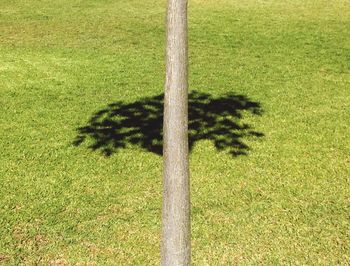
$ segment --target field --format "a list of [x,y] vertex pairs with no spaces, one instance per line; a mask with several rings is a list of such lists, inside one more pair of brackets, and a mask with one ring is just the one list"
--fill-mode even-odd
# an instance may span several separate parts
[[[55,0],[1,0],[0,6],[0,265],[157,265],[160,259],[160,228],[162,185],[161,129],[165,39],[165,1],[153,0]],[[189,0],[190,92],[190,158],[192,205],[192,259],[194,265],[350,265],[350,0],[246,0]]]

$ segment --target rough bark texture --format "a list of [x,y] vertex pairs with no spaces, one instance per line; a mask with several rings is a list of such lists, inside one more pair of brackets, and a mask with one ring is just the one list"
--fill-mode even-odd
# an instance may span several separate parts
[[188,152],[188,77],[187,10],[187,0],[168,0],[167,25],[167,52],[166,77],[164,107],[164,144],[163,148],[164,164],[163,197],[163,214],[162,252],[161,257],[162,265],[190,265],[191,248],[190,247],[190,202]]

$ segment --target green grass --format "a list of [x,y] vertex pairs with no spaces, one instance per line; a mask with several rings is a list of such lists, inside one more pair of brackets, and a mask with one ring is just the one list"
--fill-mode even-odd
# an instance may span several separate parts
[[[116,151],[108,158],[98,151],[91,151],[85,142],[77,147],[73,145],[79,127],[86,125],[93,114],[114,102],[132,103],[146,97],[152,97],[162,92],[164,80],[165,1],[65,0],[2,0],[0,5],[0,263],[7,265],[151,265],[159,264],[162,160],[160,156],[134,145]],[[190,157],[192,201],[192,258],[195,265],[269,264],[284,265],[350,265],[350,2],[346,0],[291,0],[281,1],[191,0],[189,6],[190,38],[190,89],[217,97],[229,93],[241,94],[262,105],[264,112],[260,117],[247,112],[239,121],[266,135],[261,138],[244,137],[241,141],[251,148],[247,156],[232,157],[227,151],[218,151],[209,139],[196,142]]]

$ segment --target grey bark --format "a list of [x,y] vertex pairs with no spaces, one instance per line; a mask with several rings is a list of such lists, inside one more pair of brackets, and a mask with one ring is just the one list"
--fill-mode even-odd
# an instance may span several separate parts
[[167,51],[166,74],[164,108],[164,122],[163,126],[164,134],[163,145],[164,166],[163,189],[162,230],[161,265],[190,265],[191,250],[190,243],[190,196],[188,150],[188,51],[187,28],[187,0],[168,0],[167,23]]

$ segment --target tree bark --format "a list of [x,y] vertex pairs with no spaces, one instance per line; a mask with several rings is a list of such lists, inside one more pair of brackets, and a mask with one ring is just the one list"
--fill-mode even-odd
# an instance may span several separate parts
[[168,0],[167,23],[166,79],[165,86],[163,137],[164,174],[163,181],[163,198],[161,263],[163,266],[167,265],[190,265],[191,250],[190,243],[190,198],[188,144],[188,60],[187,19],[187,0]]

